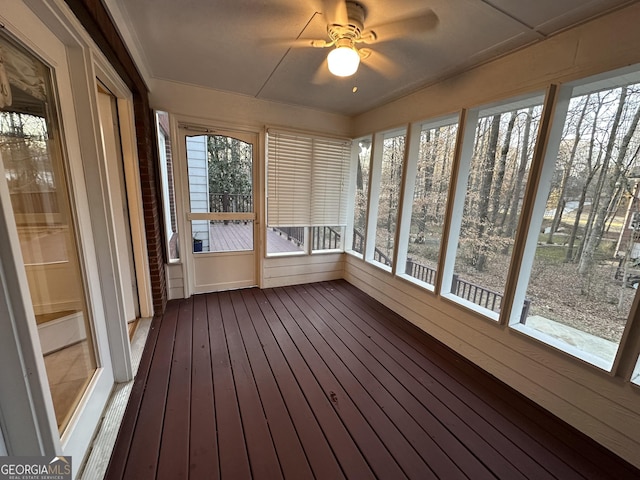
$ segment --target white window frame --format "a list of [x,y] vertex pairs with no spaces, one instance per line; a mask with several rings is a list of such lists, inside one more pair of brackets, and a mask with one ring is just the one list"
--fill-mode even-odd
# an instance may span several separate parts
[[[353,140],[352,147],[351,158],[352,158],[348,193],[347,214],[347,224],[345,228],[345,233],[343,247],[345,252],[358,258],[363,259],[364,255],[352,249],[354,233],[355,226],[354,216],[355,212],[355,198],[357,187],[357,172],[360,150],[359,142],[367,138],[371,144],[370,148],[372,148],[372,135],[367,135]],[[365,237],[364,240],[366,249],[366,240],[368,220],[368,214],[365,212],[365,229],[363,233]],[[368,181],[367,186],[367,192],[369,192],[370,184]],[[369,161],[369,171],[371,167],[371,155]],[[369,196],[367,199],[367,211],[369,203]]]
[[[413,123],[410,127],[408,138],[405,168],[406,170],[403,194],[402,210],[399,215],[399,224],[396,275],[431,292],[435,292],[436,286],[420,280],[406,273],[406,265],[410,232],[418,164],[419,156],[420,142],[422,131],[449,125],[457,124],[459,129],[460,115],[456,114],[425,121]],[[441,239],[440,251],[439,255],[442,259],[445,243],[445,230]],[[451,189],[452,183],[448,188]]]
[[[288,221],[272,223],[269,217],[269,153],[270,135],[300,136],[311,141],[311,151],[315,151],[315,142],[328,142],[332,143],[341,142],[349,143],[348,170],[342,174],[343,185],[341,201],[339,203],[344,221],[340,226],[346,228],[349,222],[349,213],[352,207],[352,203],[349,197],[351,185],[351,175],[352,163],[350,159],[354,149],[352,140],[344,137],[322,135],[287,129],[271,127],[266,127],[266,159],[265,190],[266,196],[265,207],[265,229],[283,227],[298,227],[304,229],[304,240],[301,250],[289,252],[269,252],[267,244],[265,250],[265,258],[271,258],[344,252],[344,234],[341,239],[341,247],[336,249],[313,250],[312,239],[312,229],[323,225],[316,225],[314,221],[314,199],[313,186],[314,170],[318,167],[313,160],[314,156],[309,160],[309,177],[311,183],[309,189],[309,221],[304,224],[290,225]],[[319,167],[327,167],[322,162]]]
[[634,369],[631,375],[630,382],[635,385],[640,386],[640,355],[638,355],[638,358]]
[[[365,238],[365,261],[388,272],[393,273],[396,267],[397,245],[394,245],[394,251],[392,257],[392,266],[388,266],[373,259],[376,246],[376,236],[380,194],[381,190],[382,164],[385,139],[405,135],[405,149],[402,168],[404,178],[407,151],[407,147],[409,139],[410,131],[408,125],[373,134],[370,167],[369,195],[367,219],[367,226]],[[397,211],[395,239],[397,243],[398,232],[400,227],[399,223],[401,219],[400,211]],[[402,190],[402,183],[401,181],[399,194],[400,199],[404,198]]]
[[[614,82],[615,78],[630,74],[640,77],[640,65],[635,65],[571,82],[558,87],[555,102],[550,99],[544,109],[554,112],[549,124],[544,123],[544,111],[540,126],[540,130],[526,194],[532,204],[529,212],[522,211],[521,218],[529,219],[526,232],[520,234],[521,240],[514,248],[512,266],[519,258],[518,267],[510,276],[516,279],[512,294],[508,298],[505,290],[505,299],[512,298],[507,317],[509,328],[538,341],[558,351],[599,368],[611,375],[615,375],[624,363],[622,359],[629,356],[629,343],[621,339],[614,358],[609,361],[563,342],[525,324],[520,323],[521,313],[529,281],[546,204],[550,189],[558,151],[570,102],[573,96],[578,96],[591,91],[597,91],[598,87],[607,88],[614,88],[626,82]],[[631,331],[631,325],[636,319],[630,314],[624,332]],[[632,378],[640,372],[640,362],[635,368]],[[540,163],[538,175],[534,170],[534,163]],[[524,230],[524,222],[520,221],[519,228]],[[632,306],[631,313],[636,310]]]
[[[347,221],[348,190],[350,164],[351,140],[341,137],[333,137],[282,129],[267,128],[267,226],[291,226],[306,227],[324,225],[346,225]],[[276,202],[281,195],[278,190],[282,190],[277,173],[279,168],[283,168],[284,179],[295,177],[295,182],[287,181],[284,185],[293,185],[294,190],[299,189],[298,181],[309,181],[308,187],[299,194],[286,192],[285,199],[303,200],[300,202],[292,201],[286,202],[287,206],[291,204],[302,203],[303,209],[291,214],[281,219],[279,210],[272,211],[270,203]],[[330,154],[337,148],[341,148],[340,166],[342,174],[339,179],[334,175],[335,169],[333,163],[334,156]],[[327,195],[325,190],[315,187],[319,179],[328,179],[319,184],[330,192],[335,190],[336,179],[340,180],[338,187],[340,194],[335,200],[333,195]],[[299,143],[290,137],[298,137],[309,144],[308,157],[296,153],[300,151]],[[278,137],[283,137],[284,155],[269,152],[272,141],[278,148]],[[269,192],[270,180],[273,174],[275,181],[274,192]],[[302,166],[308,170],[308,176],[296,174]],[[318,209],[318,204],[326,205],[326,199],[330,199],[329,208]],[[275,168],[269,163],[280,163]],[[303,158],[304,162],[292,161]],[[274,218],[270,218],[269,212],[274,214]],[[333,213],[337,207],[339,213]],[[273,167],[277,170],[272,174]]]
[[[512,297],[509,293],[509,274],[507,278],[502,298],[501,312],[498,313],[455,295],[451,290],[463,216],[469,176],[473,154],[477,124],[480,116],[487,116],[500,112],[504,112],[530,105],[533,98],[542,97],[543,106],[548,99],[544,92],[535,91],[515,97],[508,98],[486,105],[481,106],[468,110],[464,116],[464,126],[462,118],[459,127],[459,143],[456,148],[458,152],[457,160],[458,168],[456,177],[455,193],[450,218],[451,223],[448,237],[440,292],[443,297],[476,313],[495,322],[499,322],[511,311]],[[509,268],[511,269],[517,260],[514,247]],[[540,132],[538,132],[534,153],[539,148]],[[530,172],[527,184],[531,182],[533,174]],[[520,212],[520,226],[525,212]],[[544,127],[541,123],[539,130]],[[518,237],[514,240],[517,244]]]

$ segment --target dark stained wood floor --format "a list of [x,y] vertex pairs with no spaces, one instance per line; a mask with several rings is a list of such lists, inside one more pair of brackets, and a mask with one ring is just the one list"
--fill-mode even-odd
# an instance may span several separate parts
[[640,472],[481,371],[346,282],[340,281],[265,290],[251,289],[198,296],[169,303],[164,318],[155,318],[107,473],[106,479],[328,479],[430,479],[564,479],[640,478]]

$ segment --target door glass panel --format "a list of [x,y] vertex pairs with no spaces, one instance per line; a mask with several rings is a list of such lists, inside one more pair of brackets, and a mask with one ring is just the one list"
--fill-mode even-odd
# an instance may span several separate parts
[[0,35],[0,155],[10,195],[39,336],[58,426],[62,433],[97,367],[86,300],[73,212],[71,205],[52,88],[50,69],[24,49]]
[[234,251],[253,250],[253,221],[232,220],[227,221],[209,221],[210,242],[211,241],[209,251],[213,252]]
[[247,250],[253,250],[253,222],[244,215],[253,213],[253,145],[232,137],[217,135],[186,136],[186,145],[188,168],[190,200],[190,212],[197,213],[231,214],[227,218],[219,220],[192,220],[193,253],[199,253]]

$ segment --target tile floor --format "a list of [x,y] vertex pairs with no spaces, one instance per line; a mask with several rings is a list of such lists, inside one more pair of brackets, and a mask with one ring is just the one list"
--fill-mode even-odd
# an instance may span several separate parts
[[58,427],[62,431],[74,410],[95,370],[88,342],[85,340],[44,356],[45,365],[54,405]]

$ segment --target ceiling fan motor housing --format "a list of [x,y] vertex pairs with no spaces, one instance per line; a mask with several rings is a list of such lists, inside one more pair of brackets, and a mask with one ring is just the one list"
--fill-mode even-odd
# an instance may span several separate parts
[[349,39],[353,41],[359,40],[364,29],[365,11],[364,6],[357,2],[347,1],[346,4],[347,9],[348,23],[343,25],[337,24],[332,24],[327,26],[328,36],[335,42],[341,39]]

